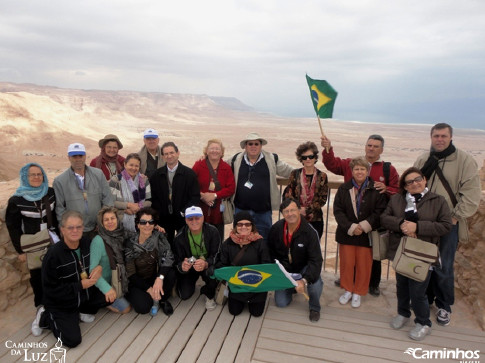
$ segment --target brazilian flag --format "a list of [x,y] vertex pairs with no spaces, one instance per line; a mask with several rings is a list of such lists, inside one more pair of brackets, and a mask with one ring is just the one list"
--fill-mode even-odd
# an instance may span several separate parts
[[277,290],[281,290],[295,287],[291,280],[290,280],[276,263],[271,264],[264,264],[241,266],[235,266],[223,267],[215,270],[214,273],[216,279],[228,281],[231,292],[235,293],[248,292],[263,292]]
[[328,82],[324,80],[315,80],[306,75],[307,82],[310,90],[311,97],[315,111],[320,118],[332,118],[334,105],[338,94]]

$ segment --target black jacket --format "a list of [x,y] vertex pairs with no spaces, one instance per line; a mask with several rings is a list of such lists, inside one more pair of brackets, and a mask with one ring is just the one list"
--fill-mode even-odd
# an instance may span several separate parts
[[[172,184],[172,214],[177,220],[179,225],[174,227],[178,229],[185,223],[183,215],[187,207],[199,205],[200,199],[200,192],[197,177],[194,171],[179,162],[177,169],[176,169]],[[151,195],[152,207],[159,213],[161,222],[166,217],[170,216],[169,209],[170,202],[169,197],[168,170],[166,165],[157,170],[152,176],[149,181],[151,189]]]
[[49,248],[44,258],[42,265],[42,280],[44,304],[47,308],[59,310],[75,310],[79,307],[81,303],[89,299],[91,289],[96,289],[95,285],[87,289],[83,289],[80,276],[81,271],[81,264],[89,275],[90,257],[90,240],[83,237],[80,241],[79,247],[81,258],[78,258],[74,250],[71,250],[62,240]]
[[268,237],[268,246],[272,260],[277,259],[289,273],[301,273],[306,266],[306,269],[302,275],[310,284],[316,282],[320,276],[323,261],[319,238],[317,231],[302,217],[299,229],[294,232],[289,249],[292,257],[292,261],[290,265],[288,253],[288,249],[285,245],[284,240],[284,231],[285,219],[280,220],[271,227]]
[[[214,266],[220,250],[221,243],[219,233],[216,227],[205,222],[202,227],[203,239],[208,256],[205,258],[209,265],[206,271],[207,276],[211,276],[213,274]],[[174,250],[176,267],[178,272],[184,274],[189,273],[182,270],[182,263],[185,258],[190,258],[192,254],[188,237],[188,227],[186,224],[174,239]]]

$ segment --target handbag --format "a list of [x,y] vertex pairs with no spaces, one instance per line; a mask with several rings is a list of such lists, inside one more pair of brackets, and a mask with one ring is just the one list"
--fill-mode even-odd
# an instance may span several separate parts
[[232,224],[234,219],[234,205],[230,198],[229,198],[221,200],[224,207],[223,214],[223,220],[224,224]]
[[414,238],[406,236],[402,237],[393,262],[393,267],[396,272],[409,278],[421,282],[425,281],[429,271],[431,264],[436,263],[439,259],[438,245]]
[[21,245],[22,251],[26,253],[27,259],[27,265],[30,270],[39,269],[42,265],[42,261],[48,249],[53,243],[48,229],[44,229],[34,234],[25,234],[21,235],[20,243]]
[[120,298],[123,296],[123,292],[120,267],[121,268],[120,264],[116,264],[116,268],[110,271],[112,272],[111,285],[113,287],[116,292],[116,298]]
[[383,260],[387,258],[387,251],[389,243],[389,234],[387,230],[382,231],[374,230],[369,233],[369,237],[372,248],[373,260],[379,261]]

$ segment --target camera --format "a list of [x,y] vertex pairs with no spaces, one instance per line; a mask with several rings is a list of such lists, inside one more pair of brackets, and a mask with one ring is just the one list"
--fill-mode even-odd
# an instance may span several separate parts
[[196,262],[196,258],[193,256],[191,256],[188,260],[187,262],[191,264],[192,265]]

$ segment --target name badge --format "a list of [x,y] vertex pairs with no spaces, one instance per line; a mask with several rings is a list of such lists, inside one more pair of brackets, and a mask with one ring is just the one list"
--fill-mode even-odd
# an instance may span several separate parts
[[249,181],[247,181],[244,185],[246,188],[251,189],[253,187],[253,183]]
[[222,214],[225,210],[225,206],[222,202],[220,205],[220,211]]
[[41,231],[47,229],[47,223],[41,223],[40,225],[40,229]]

